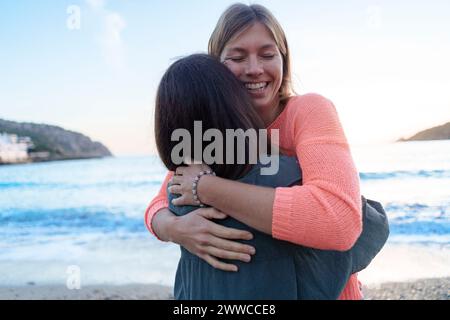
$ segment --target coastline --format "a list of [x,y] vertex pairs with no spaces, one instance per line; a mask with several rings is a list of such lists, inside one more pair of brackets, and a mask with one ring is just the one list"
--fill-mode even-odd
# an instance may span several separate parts
[[11,166],[22,165],[39,163],[58,162],[68,161],[75,160],[89,160],[98,159],[109,158],[113,158],[116,156],[112,155],[107,155],[109,156],[97,156],[89,157],[91,156],[83,157],[75,157],[59,158],[37,159],[30,159],[26,161],[10,162],[1,162],[0,160],[0,166]]
[[[173,300],[172,287],[154,284],[105,285],[91,285],[83,287],[78,290],[69,290],[65,286],[29,284],[25,286],[15,287],[0,286],[0,299],[3,300]],[[363,286],[364,300],[450,300],[450,277],[439,278],[421,279],[413,281],[401,282],[390,282],[367,286]]]
[[[129,242],[123,248],[135,248],[132,255],[126,254],[126,251],[120,250],[114,253],[129,262],[110,260],[110,256],[103,256],[91,246],[92,253],[80,259],[71,261],[70,264],[76,264],[83,268],[84,275],[81,290],[69,290],[66,286],[65,271],[69,262],[65,261],[49,261],[44,256],[42,261],[29,260],[11,261],[0,261],[2,276],[0,280],[0,300],[167,300],[173,299],[173,278],[164,276],[172,266],[176,265],[178,248],[164,247],[174,255],[159,253],[167,259],[154,264],[148,245],[137,246],[135,242]],[[449,248],[447,244],[433,245],[387,244],[367,268],[359,273],[358,277],[362,284],[364,300],[450,300]],[[118,240],[111,245],[118,248],[123,240]],[[128,275],[123,274],[123,270],[128,270]],[[157,266],[164,266],[160,270]]]

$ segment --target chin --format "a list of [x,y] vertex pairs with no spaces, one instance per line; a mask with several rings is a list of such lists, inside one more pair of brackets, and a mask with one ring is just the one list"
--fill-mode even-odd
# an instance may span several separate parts
[[263,100],[265,101],[258,100],[260,101],[257,101],[253,100],[253,104],[256,110],[264,110],[271,107],[271,105],[270,101],[266,101],[266,99]]

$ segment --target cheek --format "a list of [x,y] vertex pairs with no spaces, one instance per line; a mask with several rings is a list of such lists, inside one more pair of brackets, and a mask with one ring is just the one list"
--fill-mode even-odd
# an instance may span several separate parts
[[274,63],[267,67],[266,72],[270,74],[270,75],[274,80],[277,83],[281,84],[281,83],[283,76],[283,71],[282,64],[278,63]]
[[283,65],[281,61],[279,62],[281,63],[277,64],[276,71],[275,71],[277,76],[276,76],[278,80],[280,85],[281,85],[281,84],[283,77]]

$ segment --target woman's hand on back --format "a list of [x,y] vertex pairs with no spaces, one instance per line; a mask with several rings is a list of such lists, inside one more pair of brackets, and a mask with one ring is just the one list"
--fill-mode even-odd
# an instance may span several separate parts
[[201,258],[215,268],[226,271],[238,271],[237,265],[226,263],[217,259],[238,260],[248,262],[251,260],[251,255],[255,253],[255,248],[232,240],[250,240],[254,236],[248,231],[225,227],[215,223],[210,219],[223,219],[227,217],[225,214],[213,208],[200,208],[180,217],[176,217],[170,228],[170,240],[182,246],[193,254]]
[[[185,215],[174,218],[172,223],[167,227],[170,241],[179,244],[193,254],[201,258],[215,268],[227,271],[237,271],[237,266],[219,260],[219,259],[232,260],[237,260],[248,262],[251,260],[251,255],[255,253],[255,248],[233,240],[251,240],[253,236],[249,231],[225,227],[211,221],[211,219],[225,219],[227,215],[210,206],[209,208],[200,208]],[[175,174],[169,183],[168,192],[181,195],[171,202],[175,205],[197,205],[192,193],[192,184],[196,176],[202,171],[207,171],[211,168],[205,164],[192,164],[185,167],[178,167]]]

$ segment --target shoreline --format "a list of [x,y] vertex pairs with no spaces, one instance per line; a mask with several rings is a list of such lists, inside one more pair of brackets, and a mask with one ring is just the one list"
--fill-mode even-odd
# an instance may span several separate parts
[[12,166],[23,165],[39,163],[58,162],[77,160],[88,160],[99,159],[116,157],[113,155],[109,155],[107,156],[98,156],[74,157],[62,158],[40,159],[30,159],[26,161],[14,162],[1,162],[0,160],[0,166]]
[[[153,284],[104,285],[90,285],[81,287],[79,290],[69,290],[65,286],[28,284],[23,286],[0,286],[0,299],[3,300],[173,300],[173,288],[168,286]],[[377,284],[363,285],[364,300],[450,300],[450,277],[444,277],[442,278],[432,278],[401,282],[389,282]]]

